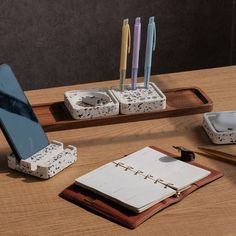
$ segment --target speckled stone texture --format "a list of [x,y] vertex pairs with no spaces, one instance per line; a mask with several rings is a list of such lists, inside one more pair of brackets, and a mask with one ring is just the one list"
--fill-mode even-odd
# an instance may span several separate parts
[[32,156],[26,159],[21,161],[17,160],[13,154],[8,156],[8,164],[9,168],[31,175],[44,179],[47,179],[52,177],[73,163],[77,160],[77,151],[76,147],[70,145],[64,149],[62,142],[52,141],[50,145],[45,148]]
[[214,144],[231,144],[236,143],[236,131],[218,132],[214,127],[211,122],[210,117],[215,116],[219,113],[209,112],[211,113],[205,113],[203,117],[203,122],[202,124],[204,129],[211,140]]
[[166,97],[161,91],[155,84],[151,82],[148,89],[144,88],[144,84],[143,83],[139,83],[137,84],[137,88],[136,90],[132,90],[130,85],[125,85],[124,91],[122,93],[119,88],[120,87],[113,87],[112,90],[113,93],[116,97],[119,102],[120,106],[120,113],[123,114],[130,114],[147,112],[151,112],[161,110],[166,108]]
[[[82,90],[78,90],[68,91],[64,93],[64,102],[69,111],[71,115],[74,119],[89,119],[99,117],[116,115],[119,114],[119,104],[117,100],[110,90],[106,88],[98,88],[96,89]],[[91,96],[95,93],[99,93],[107,95],[110,99],[110,101],[104,105],[98,105],[94,106],[86,104],[82,102],[82,97]]]

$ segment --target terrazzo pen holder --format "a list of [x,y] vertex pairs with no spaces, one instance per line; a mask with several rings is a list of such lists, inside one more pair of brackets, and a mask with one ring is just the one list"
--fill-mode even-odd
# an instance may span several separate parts
[[52,141],[48,146],[27,159],[21,160],[19,161],[12,153],[8,157],[8,164],[9,168],[34,176],[44,179],[48,179],[52,177],[73,163],[77,160],[77,148],[73,146],[69,145],[68,147],[64,148],[63,143],[56,141]]
[[78,90],[68,91],[64,93],[64,101],[65,105],[74,119],[89,119],[99,117],[116,115],[119,114],[119,104],[116,98],[109,89],[105,88],[96,88],[98,89]]
[[231,144],[236,143],[236,129],[234,129],[231,127],[227,127],[227,125],[219,125],[223,127],[218,127],[222,130],[217,130],[217,118],[220,115],[229,115],[234,114],[236,118],[236,111],[230,111],[228,112],[213,112],[205,113],[203,117],[203,124],[202,122],[203,127],[211,140],[214,144]]
[[164,109],[166,108],[166,98],[164,94],[162,92],[154,83],[150,82],[149,84],[149,88],[145,88],[143,83],[138,83],[135,90],[131,90],[131,85],[125,85],[124,87],[124,91],[120,91],[120,87],[112,87],[112,91],[115,96],[119,102],[120,106],[120,113],[123,114],[130,114],[141,113],[152,112]]

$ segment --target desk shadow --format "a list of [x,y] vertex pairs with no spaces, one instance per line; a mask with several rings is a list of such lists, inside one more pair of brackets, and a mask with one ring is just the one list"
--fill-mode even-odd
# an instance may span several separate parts
[[177,159],[174,159],[167,156],[164,156],[160,158],[159,161],[162,162],[166,163],[170,163],[173,162],[171,163],[178,161]]
[[19,179],[24,182],[28,183],[39,182],[43,181],[43,179],[40,179],[36,177],[13,170],[8,167],[7,158],[7,156],[9,152],[5,151],[7,152],[1,152],[0,155],[0,174],[2,174],[2,173],[11,178],[15,179]]
[[236,185],[236,178],[235,174],[234,176],[228,176],[228,175],[226,176],[228,168],[227,169],[227,165],[226,167],[222,168],[222,164],[220,163],[222,163],[234,166],[235,168],[235,162],[231,162],[230,160],[223,160],[219,158],[216,156],[211,155],[200,151],[198,152],[199,151],[195,152],[196,154],[206,157],[210,159],[215,160],[215,162],[214,162],[220,171],[222,171],[224,175],[223,178],[225,177],[229,180],[234,184]]
[[[227,160],[223,160],[213,155],[212,155],[205,153],[199,149],[198,150],[198,146],[205,146],[212,145],[214,148],[214,144],[216,147],[217,145],[212,143],[210,139],[202,126],[200,126],[200,131],[194,133],[198,133],[198,137],[197,137],[201,144],[197,146],[196,145],[196,150],[194,150],[195,153],[201,156],[214,160],[214,165],[218,167],[217,168],[218,170],[223,172],[224,174],[223,178],[226,178],[236,185],[236,176],[231,176],[227,175],[227,173],[229,170],[229,166],[234,167],[235,167],[235,163]],[[233,144],[228,144],[231,145],[235,145]]]
[[[151,140],[156,139],[157,147],[158,145],[158,140],[165,138],[172,137],[176,137],[176,139],[180,136],[184,136],[185,134],[184,133],[189,131],[186,129],[180,132],[176,131],[178,127],[176,125],[176,130],[168,131],[163,131],[157,132],[147,133],[140,135],[133,134],[125,135],[114,137],[104,137],[99,139],[95,138],[89,138],[85,140],[79,140],[73,143],[75,145],[79,147],[86,147],[102,145],[106,146],[107,145],[113,143],[127,143],[131,140],[135,142],[136,141],[138,141],[143,140],[144,144],[149,145],[148,139],[149,140]],[[196,142],[196,144],[193,151],[194,151],[198,154],[208,158],[210,158],[209,156],[205,155],[203,155],[197,152],[197,147],[199,146],[212,144],[210,140],[205,131],[199,122],[199,118],[192,116],[192,118],[191,122],[194,124],[199,123],[199,125],[193,128],[193,138]],[[222,163],[226,163],[219,160],[216,160],[214,163],[215,166],[217,166],[217,169],[225,173],[227,172],[227,166],[222,166],[221,162]],[[231,176],[225,175],[226,179],[227,178],[235,184],[236,184],[236,179],[235,179]],[[191,148],[187,146],[183,143],[184,144],[179,144],[186,148],[191,149]],[[175,145],[175,143],[171,143],[171,145]],[[227,163],[228,165],[232,165],[231,163]],[[174,121],[172,124],[175,123]]]
[[[161,132],[145,133],[147,134],[138,135],[134,134],[118,136],[114,137],[104,137],[97,139],[99,138],[89,138],[85,140],[83,140],[73,141],[73,145],[80,147],[94,146],[98,146],[105,145],[103,146],[113,143],[127,143],[131,141],[129,140],[136,141],[144,140],[144,142],[148,147],[148,140],[151,140],[156,139],[158,144],[158,139],[172,137],[177,137],[179,136],[178,132],[174,131],[159,131]],[[66,143],[68,145],[72,143]]]
[[46,181],[43,179],[41,179],[37,177],[31,176],[31,175],[19,172],[18,171],[9,169],[8,173],[7,174],[8,177],[15,179],[19,179],[23,182],[28,183],[32,183]]
[[[148,132],[139,135],[137,134],[121,135],[113,137],[107,136],[109,137],[93,138],[87,138],[86,140],[82,140],[74,141],[73,139],[73,145],[80,147],[87,147],[94,146],[107,145],[113,143],[129,143],[131,139],[134,142],[143,140],[146,145],[148,146],[149,144],[148,140],[151,140],[156,139],[157,145],[158,147],[158,140],[165,138],[171,138],[175,137],[176,139],[180,136],[184,136],[187,131],[188,133],[188,126],[185,130],[179,129],[179,127],[175,125],[175,126],[172,130],[168,131],[164,131]],[[210,143],[208,138],[204,133],[203,129],[200,125],[196,127],[195,126],[194,131],[195,139],[197,143],[202,143],[202,139],[206,144]],[[192,123],[194,123],[196,123],[200,120],[196,119],[195,118],[195,122],[193,122],[194,120],[194,116],[192,119]],[[176,117],[172,118],[169,118],[170,123],[173,119],[176,119]],[[72,143],[70,141],[70,143],[64,142],[68,145]],[[171,145],[175,145],[177,144],[173,142]],[[111,127],[111,134],[112,132],[112,125]],[[170,124],[173,125],[174,121]],[[183,146],[187,146],[185,145],[183,144]]]
[[221,160],[223,159],[217,156],[212,155],[214,154],[208,154],[201,151],[197,152],[199,151],[194,152],[199,155],[201,155],[209,158],[215,160],[226,163],[229,163],[233,165],[236,165],[236,163],[234,161],[228,160],[227,159]]

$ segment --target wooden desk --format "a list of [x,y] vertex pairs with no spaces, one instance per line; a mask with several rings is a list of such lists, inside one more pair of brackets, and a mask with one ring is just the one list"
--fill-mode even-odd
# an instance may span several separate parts
[[[48,133],[49,138],[58,140],[78,146],[78,161],[58,175],[49,180],[44,181],[12,171],[8,169],[6,155],[11,150],[1,134],[0,139],[0,234],[5,235],[41,235],[85,235],[106,235],[110,234],[117,235],[201,235],[236,235],[236,166],[203,157],[198,155],[196,161],[224,172],[224,177],[195,192],[179,203],[157,214],[140,226],[135,230],[130,230],[125,228],[87,211],[58,197],[58,193],[71,183],[77,177],[106,163],[116,159],[127,153],[134,151],[148,145],[156,145],[169,151],[174,152],[171,145],[180,145],[195,150],[198,145],[210,144],[209,140],[201,126],[202,115],[193,115],[189,116],[137,122],[128,124],[121,124]],[[163,89],[187,86],[200,86],[210,97],[214,103],[214,111],[229,110],[236,109],[236,66],[162,75],[153,77],[154,81]],[[114,81],[104,82],[26,92],[32,104],[41,102],[56,101],[63,98],[63,92],[72,89],[115,85]]]

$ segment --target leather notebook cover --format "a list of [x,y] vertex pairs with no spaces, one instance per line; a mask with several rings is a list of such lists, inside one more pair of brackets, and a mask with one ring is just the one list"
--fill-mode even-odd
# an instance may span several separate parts
[[[74,184],[68,187],[62,192],[58,195],[61,197],[83,207],[92,211],[100,215],[118,223],[129,228],[135,228],[156,213],[169,206],[180,201],[188,195],[197,189],[223,176],[223,173],[204,166],[194,162],[189,162],[189,164],[205,169],[211,172],[208,176],[198,181],[191,185],[191,187],[181,192],[178,197],[173,196],[166,199],[158,203],[146,210],[140,213],[135,213],[116,203],[106,198],[96,194],[91,191]],[[172,154],[155,147],[150,147],[165,154],[172,157],[176,156]]]

